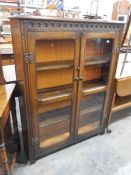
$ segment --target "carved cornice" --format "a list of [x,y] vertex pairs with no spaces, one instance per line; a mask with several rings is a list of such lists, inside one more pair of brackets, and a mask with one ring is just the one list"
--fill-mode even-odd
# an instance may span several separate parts
[[102,32],[107,31],[105,32],[117,31],[121,31],[123,28],[123,24],[115,23],[109,23],[91,22],[82,22],[60,21],[47,21],[37,20],[39,21],[33,20],[28,20],[30,21],[25,21],[26,30],[30,32],[43,32],[64,31],[87,31]]

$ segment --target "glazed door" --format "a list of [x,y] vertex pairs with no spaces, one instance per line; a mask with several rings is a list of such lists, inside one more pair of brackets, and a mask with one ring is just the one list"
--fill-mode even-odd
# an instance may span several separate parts
[[36,152],[35,157],[39,156],[42,152],[46,153],[50,151],[50,150],[54,150],[72,142],[74,129],[75,111],[77,92],[77,82],[74,78],[78,76],[78,72],[77,70],[79,59],[80,37],[79,33],[67,32],[54,32],[44,33],[38,32],[36,33],[29,33],[28,37],[29,49],[29,53],[32,53],[33,58],[33,62],[29,66],[29,73],[30,101],[31,107],[32,125],[33,139],[36,141],[34,146]]
[[84,137],[88,135],[100,132],[102,130],[104,123],[104,118],[106,114],[107,110],[108,102],[109,98],[110,88],[112,84],[112,79],[115,69],[117,59],[116,58],[115,48],[117,47],[118,38],[119,38],[116,33],[83,33],[82,36],[81,52],[80,65],[79,77],[78,90],[77,109],[75,134],[76,138],[80,137]]

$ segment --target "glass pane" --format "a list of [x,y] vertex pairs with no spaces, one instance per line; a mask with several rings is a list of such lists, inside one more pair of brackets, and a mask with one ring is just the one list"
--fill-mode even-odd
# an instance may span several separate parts
[[[40,147],[42,148],[52,146],[56,144],[60,144],[62,142],[67,141],[67,139],[69,139],[70,134],[70,130],[71,112],[71,106],[65,106],[67,107],[63,107],[56,109],[48,109],[48,111],[39,114],[39,127],[40,143]],[[51,104],[54,105],[55,107],[55,104]]]
[[88,86],[88,87],[93,84],[94,84],[94,86],[106,85],[108,81],[108,80],[110,65],[112,54],[113,40],[111,39],[104,39],[99,38],[95,39],[87,39],[86,42],[84,53],[84,63],[83,76],[84,80],[83,87],[84,88]]
[[94,84],[102,85],[106,85],[108,81],[109,70],[110,68],[110,64],[99,64],[101,65],[97,65],[85,66],[83,72],[84,83],[83,84],[84,86],[92,84],[96,85]]
[[105,93],[102,92],[102,93],[95,94],[86,96],[81,99],[80,105],[80,109],[79,124],[78,134],[83,134],[93,130],[99,127],[100,123],[100,121],[102,113],[104,102],[105,97]]
[[92,64],[94,63],[95,65],[95,61],[97,64],[97,62],[99,63],[100,61],[103,62],[101,61],[105,62],[110,61],[112,54],[113,40],[111,39],[104,39],[99,38],[95,39],[90,39],[86,40],[86,44],[84,53],[85,63],[89,61],[91,65],[92,62]]
[[72,108],[72,103],[73,81],[74,64],[75,52],[75,43],[73,39],[53,39],[49,40],[37,40],[35,44],[36,69],[37,89],[38,104],[39,122],[40,148],[47,148],[65,142],[69,139],[70,135],[71,114]]

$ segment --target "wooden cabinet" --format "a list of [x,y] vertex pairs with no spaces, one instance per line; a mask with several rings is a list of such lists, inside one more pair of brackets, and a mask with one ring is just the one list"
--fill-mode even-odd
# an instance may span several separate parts
[[47,19],[35,17],[13,17],[11,20],[11,24],[13,40],[15,59],[17,80],[20,93],[20,97],[19,97],[22,115],[24,139],[25,147],[31,161],[32,161],[39,157],[79,141],[84,138],[98,134],[103,133],[110,105],[110,98],[112,95],[111,88],[113,84],[117,61],[119,46],[123,28],[123,24],[119,23],[81,20],[51,19]]

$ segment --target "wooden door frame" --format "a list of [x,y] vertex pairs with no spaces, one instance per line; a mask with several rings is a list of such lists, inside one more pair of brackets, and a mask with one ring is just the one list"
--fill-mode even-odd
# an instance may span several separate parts
[[[80,62],[79,61],[80,66],[79,77],[82,77],[83,70],[84,64],[84,52],[86,41],[88,38],[95,39],[99,38],[104,39],[113,39],[114,41],[112,49],[112,57],[110,65],[110,70],[108,78],[109,78],[107,85],[107,87],[105,91],[102,91],[106,93],[105,98],[105,102],[103,108],[103,110],[100,122],[102,124],[100,124],[105,130],[105,120],[107,120],[109,107],[108,108],[109,98],[110,94],[112,96],[110,87],[111,87],[115,79],[115,75],[117,62],[118,54],[116,54],[116,49],[117,49],[120,38],[120,37],[119,33],[115,32],[111,32],[109,33],[105,32],[101,33],[93,32],[82,32],[81,41],[81,45]],[[80,112],[80,107],[81,93],[83,81],[79,81],[78,86],[78,94],[76,112],[76,118],[75,133],[75,137],[76,139],[81,136],[78,135],[78,128]],[[88,136],[88,133],[87,134]]]
[[[31,110],[32,124],[33,128],[32,133],[33,138],[39,138],[39,123],[38,119],[37,102],[37,91],[36,93],[37,86],[36,88],[37,83],[36,79],[35,54],[35,44],[36,40],[50,40],[57,39],[55,40],[68,39],[74,39],[75,43],[75,48],[74,52],[75,52],[74,60],[74,64],[73,83],[73,92],[72,103],[71,122],[71,127],[70,129],[71,133],[70,137],[72,137],[73,139],[74,133],[75,114],[76,99],[77,97],[77,82],[74,78],[78,76],[77,70],[78,70],[79,59],[80,39],[80,33],[78,32],[39,32],[35,33],[33,32],[29,32],[27,36],[28,37],[27,41],[29,46],[28,47],[28,52],[33,54],[33,61],[29,66],[29,73],[30,75],[28,76],[29,82],[29,88],[31,89],[30,94],[30,101],[31,107],[30,105]],[[35,151],[35,155],[37,155],[37,153],[41,152],[42,149],[39,147],[40,143],[38,140],[38,142],[35,146],[34,144]],[[30,78],[31,76],[31,80]]]

